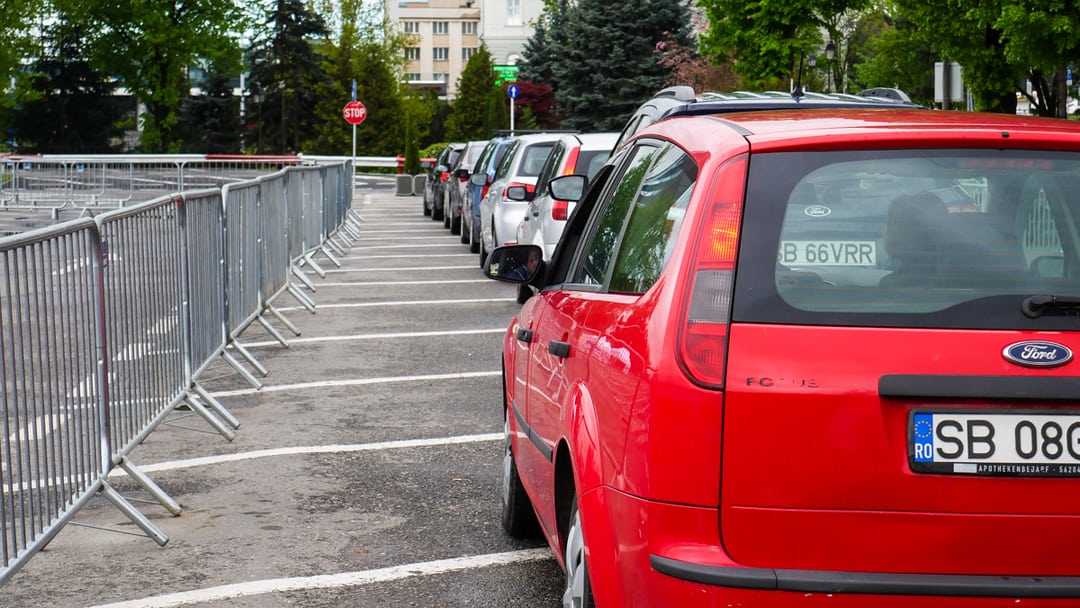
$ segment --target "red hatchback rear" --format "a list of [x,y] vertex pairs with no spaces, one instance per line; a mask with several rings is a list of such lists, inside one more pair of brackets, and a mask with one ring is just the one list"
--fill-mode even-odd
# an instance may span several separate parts
[[[521,280],[541,288],[514,319],[504,342],[506,432],[503,525],[515,536],[541,531],[567,570],[566,606],[962,606],[1077,605],[1080,601],[1080,563],[1071,548],[1080,531],[1080,379],[1073,357],[1080,338],[1080,126],[1063,121],[918,110],[855,108],[674,115],[641,132],[610,160],[579,202],[550,264]],[[514,246],[492,252],[485,272],[496,279],[520,270],[533,246]],[[581,187],[581,177],[554,179],[551,189]]]

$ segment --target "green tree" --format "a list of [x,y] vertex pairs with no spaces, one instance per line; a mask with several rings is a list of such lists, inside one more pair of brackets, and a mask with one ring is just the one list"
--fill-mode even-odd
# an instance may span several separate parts
[[333,16],[330,20],[335,26],[336,42],[327,42],[318,46],[325,58],[321,67],[328,77],[319,90],[319,105],[315,108],[318,119],[317,134],[306,149],[319,153],[340,154],[351,150],[352,129],[341,118],[342,106],[351,99],[351,85],[355,79],[357,98],[368,110],[367,118],[356,129],[358,155],[393,155],[401,152],[403,140],[403,97],[397,74],[403,61],[400,37],[389,24],[358,0],[342,0],[331,9]]
[[30,73],[24,77],[31,94],[19,96],[20,103],[13,111],[12,133],[19,146],[19,152],[46,153],[109,153],[124,133],[118,125],[125,113],[119,98],[113,95],[116,85],[104,74],[93,69],[81,52],[81,41],[84,36],[80,28],[61,20],[48,26],[43,37],[45,55],[32,65]]
[[860,47],[860,62],[855,68],[853,79],[855,86],[860,89],[882,86],[894,86],[906,92],[914,102],[932,107],[934,101],[933,78],[934,62],[929,43],[921,33],[908,19],[898,15],[892,15],[890,11],[876,10],[875,15],[883,26],[873,36],[868,36],[864,45]]
[[620,130],[627,118],[640,104],[669,80],[671,71],[661,63],[662,55],[657,50],[657,43],[666,40],[689,46],[689,11],[682,0],[643,0],[639,2],[613,3],[606,0],[581,0],[568,10],[565,26],[565,42],[559,50],[560,60],[552,66],[555,96],[560,113],[564,115],[563,126],[583,130]]
[[83,43],[99,69],[118,76],[128,90],[147,107],[142,136],[143,149],[150,152],[173,151],[180,101],[190,87],[184,72],[200,58],[212,62],[236,60],[239,50],[230,35],[238,26],[243,27],[242,15],[235,3],[215,0],[145,0],[138,2],[116,2],[112,0],[53,0],[57,11],[74,23],[81,25],[86,36]]
[[182,151],[190,153],[229,154],[240,153],[242,127],[239,117],[239,99],[234,95],[230,79],[221,71],[211,67],[199,84],[200,94],[184,98],[181,103],[180,120],[177,130],[183,140]]
[[321,16],[311,11],[302,0],[275,0],[265,16],[265,27],[253,43],[250,51],[252,88],[261,92],[263,101],[254,108],[260,118],[262,150],[282,154],[299,152],[317,130],[317,122],[313,110],[320,101],[318,92],[323,89],[326,76],[322,70],[324,58],[316,49],[316,45],[328,35],[328,30]]
[[446,138],[451,141],[464,141],[489,138],[493,129],[508,127],[508,122],[500,122],[506,113],[500,114],[497,106],[502,103],[502,91],[495,84],[495,78],[493,57],[486,45],[482,44],[468,61],[457,84],[457,95],[451,106],[451,112],[446,122]]
[[800,67],[805,68],[805,56],[818,53],[824,46],[823,33],[831,40],[842,42],[844,35],[840,27],[849,11],[856,11],[867,5],[868,0],[761,0],[757,2],[744,2],[740,0],[700,0],[710,24],[708,31],[701,37],[701,51],[720,63],[729,61],[745,86],[787,89],[789,82],[798,79]]

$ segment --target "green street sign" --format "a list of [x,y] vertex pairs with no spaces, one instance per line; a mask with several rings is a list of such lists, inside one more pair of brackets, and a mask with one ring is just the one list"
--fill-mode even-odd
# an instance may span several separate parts
[[501,86],[505,82],[516,82],[520,67],[516,65],[494,65],[493,70],[496,75],[495,86]]

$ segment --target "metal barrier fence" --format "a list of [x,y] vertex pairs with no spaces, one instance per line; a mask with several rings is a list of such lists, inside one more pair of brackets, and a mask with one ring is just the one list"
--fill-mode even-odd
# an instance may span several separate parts
[[[271,175],[217,189],[185,192],[102,213],[96,219],[82,218],[0,239],[0,375],[4,411],[0,431],[0,586],[57,534],[92,497],[101,494],[162,546],[169,538],[110,486],[106,478],[115,468],[122,468],[169,511],[178,515],[182,508],[132,462],[129,454],[180,405],[189,406],[229,440],[240,423],[199,384],[199,376],[220,356],[252,383],[260,385],[232,353],[267,373],[237,340],[245,328],[268,313],[286,321],[273,307],[274,299],[287,291],[302,296],[314,311],[313,302],[291,283],[296,267],[332,240],[349,245],[359,226],[351,207],[351,165],[346,162],[321,167],[291,167]],[[295,257],[287,247],[294,230],[308,231],[317,221],[319,242],[306,242]],[[337,219],[324,223],[328,213]]]

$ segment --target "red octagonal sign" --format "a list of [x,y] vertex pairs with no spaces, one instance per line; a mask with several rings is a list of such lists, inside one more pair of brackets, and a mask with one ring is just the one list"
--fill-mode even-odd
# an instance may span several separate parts
[[351,101],[344,106],[343,113],[344,119],[349,123],[355,125],[362,123],[365,119],[367,115],[366,107],[359,101]]

